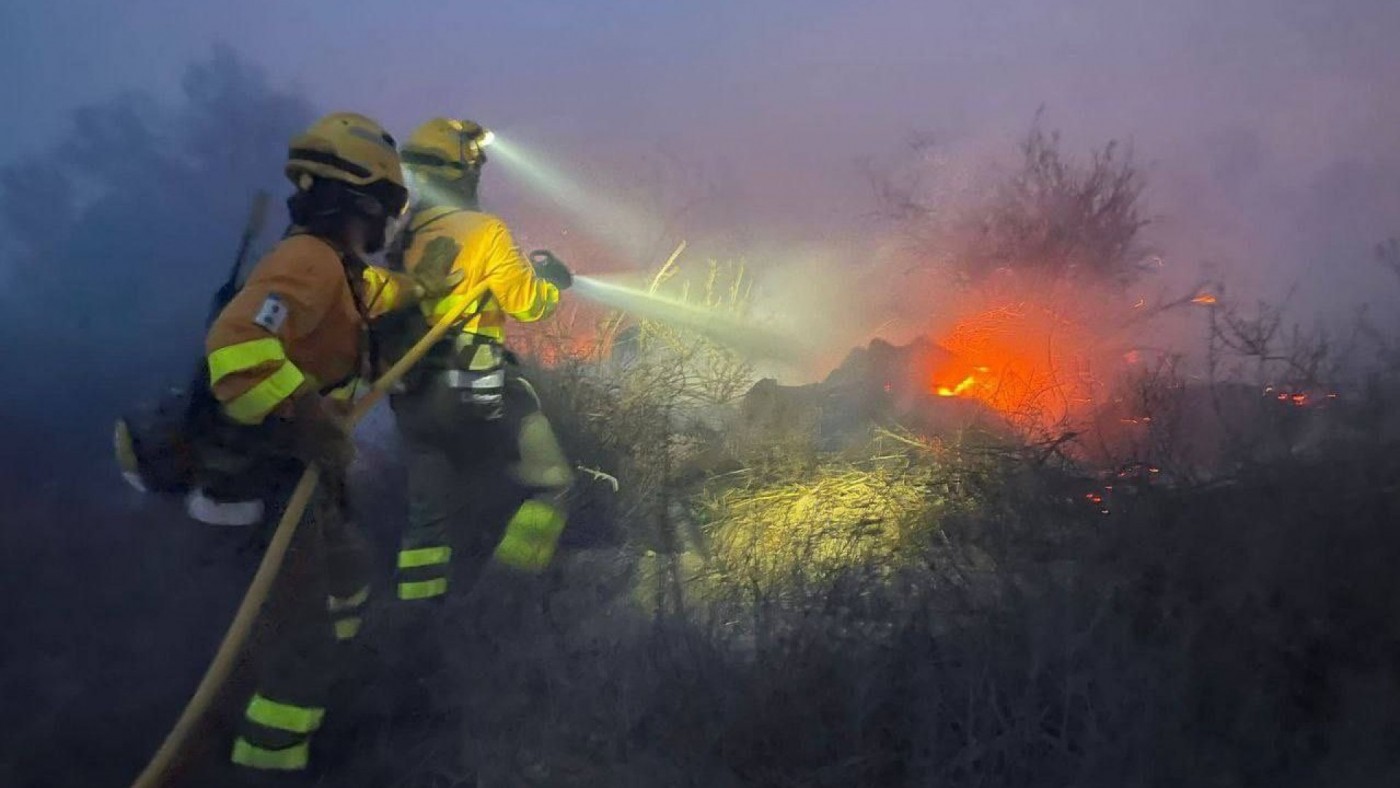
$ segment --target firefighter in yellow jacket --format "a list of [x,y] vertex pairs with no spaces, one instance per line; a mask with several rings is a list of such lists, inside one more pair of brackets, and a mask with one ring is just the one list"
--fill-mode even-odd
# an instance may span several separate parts
[[[570,271],[552,255],[536,266],[522,255],[502,220],[480,210],[477,189],[490,133],[471,121],[436,118],[418,128],[403,147],[403,163],[418,197],[403,237],[402,266],[408,273],[446,266],[464,277],[448,297],[422,303],[423,324],[433,322],[483,281],[490,288],[480,302],[469,306],[464,321],[426,357],[417,374],[391,400],[408,453],[409,519],[398,556],[398,597],[415,606],[446,596],[452,574],[471,580],[490,562],[524,575],[539,574],[549,563],[566,519],[561,498],[571,483],[572,471],[529,383],[514,372],[503,343],[507,318],[527,323],[548,318],[573,280]],[[506,511],[489,514],[485,500],[512,496]]]
[[342,405],[331,394],[354,381],[369,362],[367,322],[377,315],[412,304],[428,292],[438,296],[451,282],[418,280],[365,264],[363,256],[383,248],[388,225],[406,209],[407,193],[394,140],[375,121],[352,113],[326,116],[292,142],[285,171],[297,190],[287,201],[293,225],[283,240],[255,266],[245,284],[212,324],[206,342],[209,383],[217,407],[211,408],[203,426],[203,479],[190,513],[229,523],[258,514],[252,505],[262,490],[294,481],[303,463],[316,462],[324,471],[310,525],[298,532],[275,603],[287,625],[278,629],[259,674],[258,688],[247,705],[232,754],[234,764],[259,770],[297,771],[307,767],[310,735],[321,725],[336,642],[354,637],[360,626],[359,613],[368,593],[365,543],[347,519],[343,476],[353,454]]

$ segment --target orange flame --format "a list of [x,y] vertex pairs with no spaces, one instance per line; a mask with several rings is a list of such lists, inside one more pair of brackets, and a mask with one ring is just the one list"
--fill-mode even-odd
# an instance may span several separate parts
[[1191,300],[1191,303],[1201,305],[1213,305],[1218,303],[1218,300],[1216,296],[1207,292],[1202,292]]
[[936,337],[939,349],[923,372],[928,392],[941,397],[961,397],[974,400],[1026,427],[1048,427],[1062,418],[1081,400],[1082,371],[1089,367],[1078,358],[1093,344],[1087,327],[1065,319],[1063,312],[1037,297],[1021,298],[966,315],[941,337]]
[[1121,368],[1125,363],[1122,348],[1114,348],[1105,327],[1115,323],[1116,312],[1129,310],[1133,303],[1082,284],[1030,282],[1007,278],[980,291],[965,293],[953,307],[954,321],[931,336],[936,346],[922,363],[920,373],[928,395],[973,400],[1001,415],[1013,428],[1035,433],[1063,429],[1065,424],[1092,413],[1102,392],[1097,371]]
[[937,393],[939,397],[953,397],[961,395],[971,388],[976,382],[976,378],[972,375],[968,375],[954,387],[950,388],[946,386],[937,386]]

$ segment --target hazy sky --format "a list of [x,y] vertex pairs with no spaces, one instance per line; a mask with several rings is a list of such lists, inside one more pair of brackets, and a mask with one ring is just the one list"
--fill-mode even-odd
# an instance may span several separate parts
[[354,108],[378,116],[399,135],[439,112],[470,116],[533,143],[599,183],[626,184],[659,161],[676,161],[708,184],[712,204],[705,221],[757,243],[800,238],[858,255],[881,232],[865,215],[872,205],[859,162],[866,158],[896,167],[912,131],[930,132],[955,155],[1010,145],[1042,103],[1071,146],[1082,150],[1113,137],[1131,139],[1150,166],[1152,206],[1163,219],[1158,232],[1182,267],[1210,259],[1234,268],[1242,281],[1298,282],[1312,292],[1346,266],[1362,268],[1370,244],[1400,230],[1400,3],[1393,0],[907,0],[749,0],[745,2],[449,2],[108,0],[11,0],[0,6],[0,57],[7,121],[0,137],[13,153],[35,151],[64,129],[70,108],[130,87],[172,95],[184,65],[223,41],[265,69],[276,84],[303,89],[321,108]]

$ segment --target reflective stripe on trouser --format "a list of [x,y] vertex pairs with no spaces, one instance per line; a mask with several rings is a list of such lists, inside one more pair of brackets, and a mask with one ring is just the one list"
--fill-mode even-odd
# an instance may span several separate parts
[[351,521],[331,518],[335,526],[325,529],[324,536],[328,587],[327,608],[337,641],[351,640],[359,633],[362,622],[362,613],[370,593],[368,579],[371,573],[372,551],[366,538]]
[[498,563],[524,572],[537,573],[547,568],[553,556],[566,521],[564,514],[557,505],[550,501],[531,498],[523,503],[508,522],[504,535],[493,553],[494,560]]
[[310,735],[320,727],[324,714],[324,708],[279,701],[257,692],[250,701],[245,711],[241,734],[235,741],[231,759],[235,764],[251,768],[267,770],[303,770],[308,764]]
[[398,553],[398,597],[403,600],[429,599],[444,596],[447,590],[451,564],[452,549],[447,545],[406,546]]
[[263,770],[295,771],[305,769],[309,762],[309,742],[304,741],[279,749],[261,748],[240,735],[235,741],[231,761],[240,766]]
[[327,599],[327,610],[330,615],[337,641],[344,641],[352,639],[358,635],[362,624],[361,612],[369,596],[370,587],[364,586],[357,592],[347,597],[339,597],[332,593]]

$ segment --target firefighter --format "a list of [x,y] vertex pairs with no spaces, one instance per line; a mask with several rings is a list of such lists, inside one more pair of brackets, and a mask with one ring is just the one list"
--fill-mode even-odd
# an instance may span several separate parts
[[[503,346],[507,318],[526,323],[550,317],[573,278],[567,267],[550,254],[534,265],[522,255],[502,220],[481,210],[477,190],[491,134],[473,121],[438,118],[419,127],[403,147],[403,162],[417,196],[402,241],[401,267],[411,273],[425,266],[440,270],[445,259],[463,279],[448,297],[421,303],[422,323],[432,322],[483,281],[490,289],[448,336],[435,347],[391,402],[408,453],[409,517],[397,563],[397,597],[416,608],[446,596],[453,574],[472,583],[484,568],[496,565],[521,578],[539,574],[548,566],[566,519],[561,498],[572,482],[572,470],[529,382],[515,372],[512,355]],[[506,500],[504,509],[490,505]]]
[[261,513],[249,510],[260,490],[293,482],[305,463],[318,463],[323,477],[311,509],[311,526],[299,530],[272,603],[285,623],[273,636],[233,747],[232,763],[255,770],[300,771],[307,767],[310,735],[320,726],[337,642],[355,637],[368,593],[368,564],[364,540],[346,517],[344,474],[354,454],[345,419],[347,407],[332,394],[362,373],[373,354],[366,325],[372,317],[447,292],[451,279],[412,278],[367,265],[364,257],[384,247],[388,226],[406,209],[407,195],[395,142],[375,121],[351,112],[324,117],[292,141],[285,172],[296,188],[288,203],[292,225],[284,239],[254,267],[243,287],[222,310],[207,334],[206,345],[210,390],[215,403],[200,429],[202,484],[190,513],[233,523]]

